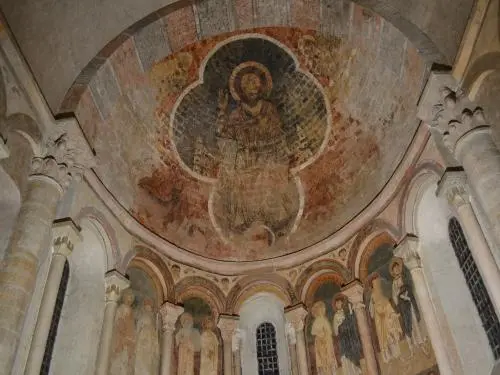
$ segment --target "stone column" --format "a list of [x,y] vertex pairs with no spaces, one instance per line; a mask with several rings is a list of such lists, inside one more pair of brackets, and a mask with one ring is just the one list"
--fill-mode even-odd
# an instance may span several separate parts
[[57,206],[66,188],[74,177],[78,175],[93,162],[93,155],[75,120],[66,120],[51,124],[51,131],[43,148],[44,152],[43,156],[33,158],[31,174],[29,177],[23,202],[3,261],[0,270],[0,361],[6,374],[11,372],[15,355],[26,313],[31,300],[39,264],[39,258],[43,251],[44,241],[49,237],[56,214]]
[[295,330],[291,323],[287,322],[285,329],[286,329],[286,334],[288,345],[290,356],[290,362],[291,374],[294,375],[298,375],[298,365],[297,358],[296,343],[296,339]]
[[367,316],[363,298],[363,285],[357,280],[355,280],[343,287],[342,292],[353,306],[356,319],[366,367],[367,375],[377,375],[379,374],[377,362]]
[[122,291],[128,288],[130,284],[127,278],[115,270],[112,270],[107,273],[105,277],[105,296],[106,302],[104,316],[100,339],[96,362],[96,375],[107,375],[108,373],[112,342],[115,316],[119,301]]
[[466,237],[473,258],[477,266],[494,307],[498,316],[500,316],[500,271],[472,207],[467,189],[467,178],[463,170],[457,169],[448,169],[444,174],[440,181],[438,186],[437,195],[441,197],[445,197],[456,212]]
[[441,375],[450,375],[454,374],[453,367],[448,356],[445,342],[441,339],[440,327],[436,316],[423,271],[421,261],[418,252],[418,239],[414,236],[408,235],[400,242],[395,251],[395,255],[403,259],[405,265],[410,271],[415,291],[416,297],[418,301],[422,316],[426,325],[427,329],[440,371]]
[[74,245],[81,242],[80,230],[71,219],[68,219],[54,224],[52,231],[53,239],[53,253],[47,280],[45,284],[40,307],[28,357],[25,375],[39,375],[44,355],[47,340],[50,329],[52,318],[57,296],[58,295],[64,268],[68,257],[73,249]]
[[184,312],[184,308],[165,301],[165,303],[160,307],[160,313],[162,321],[162,335],[161,358],[161,368],[160,375],[170,375],[171,371],[171,362],[174,345],[174,338],[175,324],[179,316]]
[[[497,245],[500,246],[500,151],[496,146],[491,136],[490,127],[486,122],[481,109],[468,100],[467,96],[460,90],[456,90],[457,84],[449,73],[433,73],[430,77],[419,105],[418,117],[431,126],[438,145],[442,144],[443,151],[447,150],[463,167],[468,179],[470,187],[482,208],[490,224]],[[450,159],[449,155],[443,155],[450,165],[456,164]]]
[[224,315],[220,314],[217,326],[219,327],[223,341],[224,362],[223,363],[224,375],[232,375],[233,368],[232,359],[232,339],[239,322],[239,317],[230,315]]
[[[304,305],[302,304],[298,304],[286,310],[285,315],[287,321],[288,335],[290,348],[290,352],[292,360],[292,370],[294,374],[301,375],[307,375],[309,372],[309,368],[307,358],[306,344],[305,343],[304,321],[308,313]],[[293,358],[296,358],[295,365]]]
[[240,329],[236,329],[232,340],[233,362],[233,375],[241,375],[242,371],[241,364],[241,348],[245,340],[245,332]]

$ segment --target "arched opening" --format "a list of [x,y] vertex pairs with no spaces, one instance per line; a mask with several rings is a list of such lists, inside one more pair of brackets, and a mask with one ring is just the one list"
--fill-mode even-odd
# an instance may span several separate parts
[[448,225],[450,219],[453,215],[446,200],[436,197],[437,177],[433,176],[421,182],[419,186],[420,191],[419,200],[415,206],[415,228],[419,237],[422,265],[431,299],[434,304],[436,317],[440,324],[440,336],[444,343],[450,363],[454,366],[455,373],[488,373],[493,365],[493,357],[489,348],[488,341],[472,298],[469,293],[463,293],[467,286],[448,235]]
[[[285,303],[273,294],[262,292],[253,295],[243,303],[239,312],[240,318],[239,327],[243,332],[246,338],[241,350],[242,375],[267,374],[290,374],[290,364],[288,347],[285,326],[286,325],[284,311]],[[266,323],[272,325],[276,342],[277,363],[278,369],[274,366],[266,370],[271,372],[261,372],[259,365],[258,352],[258,329]],[[271,335],[270,329],[267,334]]]
[[92,221],[84,218],[81,223],[81,228],[82,241],[77,244],[68,258],[68,262],[71,270],[67,287],[65,301],[62,309],[57,338],[54,345],[54,353],[51,364],[51,373],[57,374],[61,373],[82,374],[93,373],[98,347],[104,312],[105,302],[105,294],[104,277],[107,267],[105,246],[100,233],[96,230]]
[[448,230],[450,241],[453,247],[456,256],[470,292],[488,339],[491,349],[496,361],[500,356],[500,323],[483,281],[476,264],[473,258],[468,244],[459,221],[453,216],[449,221]]

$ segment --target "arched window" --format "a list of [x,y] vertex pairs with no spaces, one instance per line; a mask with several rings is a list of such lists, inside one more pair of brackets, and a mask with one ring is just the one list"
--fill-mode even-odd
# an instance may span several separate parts
[[467,284],[480,317],[482,324],[484,328],[495,359],[500,359],[500,323],[497,316],[482,279],[474,260],[472,257],[471,252],[460,224],[456,218],[451,218],[448,227],[450,239],[461,269],[465,277]]
[[58,327],[60,319],[65,296],[69,278],[69,264],[67,260],[66,260],[63,271],[55,304],[51,322],[51,324],[47,340],[42,364],[40,372],[40,375],[45,375],[49,374],[50,365],[51,363],[53,350],[57,334]]
[[270,323],[266,322],[259,325],[256,332],[258,368],[258,375],[279,375],[279,370],[277,349],[276,332],[275,327]]

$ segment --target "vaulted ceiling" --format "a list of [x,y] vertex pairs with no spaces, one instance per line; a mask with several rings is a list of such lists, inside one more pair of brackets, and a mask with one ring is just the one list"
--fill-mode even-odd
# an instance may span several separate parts
[[445,1],[423,1],[409,8],[410,1],[256,0],[212,0],[166,4],[153,1],[92,4],[90,0],[60,2],[23,0],[14,5],[6,1],[1,7],[53,111],[74,111],[99,160],[95,172],[112,196],[143,226],[180,249],[212,259],[228,261],[252,261],[273,258],[307,250],[332,235],[363,211],[384,187],[402,159],[417,129],[416,104],[432,62],[450,63],[454,57],[473,1],[464,0],[450,11]]

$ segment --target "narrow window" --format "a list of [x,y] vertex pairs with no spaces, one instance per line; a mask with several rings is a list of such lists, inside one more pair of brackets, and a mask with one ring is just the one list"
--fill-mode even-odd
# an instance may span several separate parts
[[452,218],[449,222],[449,236],[461,269],[464,275],[470,292],[480,317],[484,329],[488,338],[495,359],[500,359],[500,323],[497,316],[473,257],[460,224],[456,218]]
[[69,264],[66,260],[64,267],[63,272],[60,283],[58,292],[52,317],[51,324],[47,340],[42,364],[40,372],[40,375],[48,375],[52,358],[53,351],[55,342],[62,309],[66,292],[69,276]]
[[274,326],[270,323],[266,322],[261,324],[257,329],[256,335],[257,341],[258,375],[279,375],[278,357],[277,352],[276,332]]

